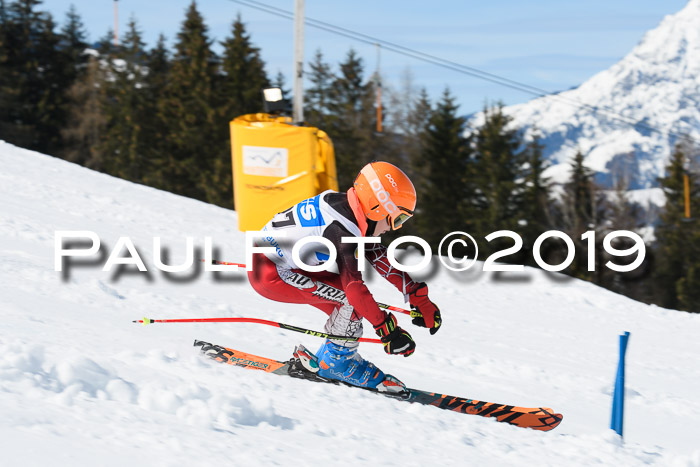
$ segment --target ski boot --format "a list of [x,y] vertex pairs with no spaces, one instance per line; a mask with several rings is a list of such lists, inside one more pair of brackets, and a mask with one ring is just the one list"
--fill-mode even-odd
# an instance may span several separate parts
[[391,375],[387,375],[370,362],[362,358],[357,351],[357,347],[351,349],[335,344],[327,339],[315,356],[301,345],[296,347],[294,354],[305,369],[323,378],[337,380],[356,386],[376,390],[380,392],[400,393],[405,391],[405,387],[401,381]]

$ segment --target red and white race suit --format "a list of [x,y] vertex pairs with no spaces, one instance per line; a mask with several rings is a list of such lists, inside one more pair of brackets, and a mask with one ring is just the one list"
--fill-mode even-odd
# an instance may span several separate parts
[[[256,246],[272,248],[274,252],[253,254],[253,268],[248,274],[252,287],[264,297],[281,302],[310,304],[323,311],[329,316],[324,331],[331,334],[358,337],[362,336],[362,318],[366,318],[375,327],[386,319],[387,314],[379,308],[368,289],[358,268],[358,244],[341,242],[342,237],[361,237],[367,228],[367,223],[352,188],[348,193],[326,191],[312,198],[307,199],[274,216],[262,229],[270,235],[256,241]],[[292,248],[296,242],[310,236],[319,236],[329,240],[337,253],[337,273],[327,271],[309,272],[302,270],[292,257]],[[389,264],[384,246],[378,243],[365,245],[365,257],[378,273],[390,282],[407,297],[417,286],[408,274],[394,268]],[[321,243],[309,243],[300,250],[300,257],[309,266],[319,265],[329,259],[329,250]],[[339,345],[354,346],[357,342],[336,341]],[[286,233],[285,237],[274,235],[282,231]]]

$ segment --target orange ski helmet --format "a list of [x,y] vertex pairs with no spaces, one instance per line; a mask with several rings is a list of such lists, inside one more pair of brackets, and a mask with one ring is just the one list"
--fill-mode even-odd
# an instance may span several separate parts
[[389,163],[380,161],[370,163],[363,167],[354,182],[354,187],[362,209],[368,219],[376,222],[386,218],[388,223],[392,230],[397,230],[412,216],[416,203],[416,192],[412,183],[405,173],[395,166]]

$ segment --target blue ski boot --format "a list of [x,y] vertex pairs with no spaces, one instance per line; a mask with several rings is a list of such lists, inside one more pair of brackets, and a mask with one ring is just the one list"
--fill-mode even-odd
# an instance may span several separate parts
[[388,392],[397,393],[405,390],[405,386],[397,379],[390,375],[386,375],[373,364],[361,357],[357,351],[357,347],[349,348],[335,344],[327,339],[315,355],[310,354],[303,346],[298,346],[295,350],[295,356],[301,360],[303,365],[309,370],[324,378],[342,381],[355,386],[377,390],[381,392]]

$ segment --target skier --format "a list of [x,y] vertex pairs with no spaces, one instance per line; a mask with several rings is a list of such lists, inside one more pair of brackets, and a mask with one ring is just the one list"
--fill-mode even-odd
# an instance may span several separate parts
[[[364,166],[346,194],[328,190],[275,215],[263,228],[269,235],[257,241],[255,246],[270,247],[270,253],[254,253],[252,270],[248,273],[251,285],[261,295],[275,301],[310,304],[329,315],[324,329],[327,334],[361,338],[363,331],[362,318],[367,319],[373,326],[387,354],[409,356],[415,351],[415,344],[410,334],[399,326],[393,314],[380,309],[365,284],[358,266],[358,243],[343,242],[342,237],[378,237],[390,230],[397,230],[412,216],[416,203],[416,192],[409,178],[398,168],[386,162],[373,162]],[[403,391],[403,384],[391,375],[387,375],[359,355],[357,341],[327,339],[314,355],[302,346],[297,346],[295,353],[306,369],[328,379],[340,380],[353,385],[388,392]],[[440,328],[442,321],[439,309],[429,298],[427,284],[413,281],[409,275],[392,267],[387,258],[387,249],[379,243],[365,244],[365,257],[378,273],[401,291],[411,306],[414,325],[428,328],[432,336]],[[310,272],[302,270],[292,257],[292,248],[296,242],[308,236],[320,236],[330,241],[337,253],[338,273],[328,271]],[[329,259],[329,254],[320,243],[313,242],[301,247],[299,256],[307,266],[319,265]],[[274,235],[283,231],[287,234],[283,237]]]

